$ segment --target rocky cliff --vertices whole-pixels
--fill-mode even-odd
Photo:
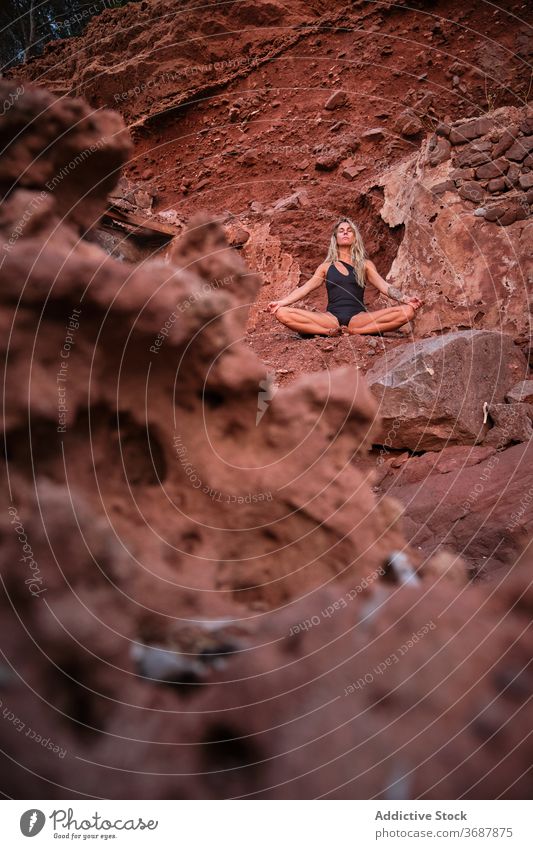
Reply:
[[[5,476],[9,498],[1,534],[3,659],[0,680],[5,794],[16,797],[197,798],[369,798],[518,797],[530,793],[530,534],[532,527],[530,338],[532,115],[528,97],[530,47],[514,18],[522,7],[466,9],[456,2],[337,6],[217,4],[200,17],[194,6],[144,1],[94,17],[82,37],[58,41],[0,83],[2,314],[5,361]],[[407,332],[376,338],[304,339],[277,324],[263,307],[309,275],[323,258],[332,224],[341,212],[356,218],[380,272],[426,302]],[[306,305],[323,306],[320,292]]]

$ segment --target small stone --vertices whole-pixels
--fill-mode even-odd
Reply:
[[[485,180],[502,177],[507,171],[509,167],[509,163],[505,159],[502,158],[480,166],[476,169],[476,178],[479,180]]]
[[[503,191],[507,186],[506,179],[502,177],[490,180],[487,185],[487,190],[491,193],[497,193]]]
[[[397,133],[407,137],[412,137],[418,135],[423,130],[423,126],[418,116],[411,110],[405,110],[400,113],[394,124],[394,128]]]
[[[451,130],[450,126],[444,122],[439,122],[435,130],[435,134],[448,138],[450,134]]]
[[[241,227],[239,227],[229,236],[228,241],[229,246],[233,248],[242,248],[250,238],[250,233]]]
[[[518,129],[519,128],[515,125],[506,129],[499,140],[494,147],[492,153],[494,158],[497,158],[507,151],[516,140]]]
[[[344,167],[341,173],[342,177],[350,181],[354,180],[363,170],[367,167],[363,165],[349,165]]]
[[[176,224],[180,223],[179,216],[177,210],[170,208],[170,209],[162,211],[158,213],[158,217],[167,222],[171,224]]]
[[[324,108],[328,110],[332,110],[340,107],[345,105],[347,101],[347,97],[346,92],[340,90],[335,92],[330,96],[325,104]]]
[[[144,190],[140,190],[134,193],[135,204],[140,208],[148,210],[152,205],[153,198]]]
[[[151,679],[155,683],[176,684],[200,680],[205,677],[205,669],[202,664],[187,655],[158,646],[132,644],[131,655],[136,664],[138,673],[141,677]]]
[[[321,171],[331,171],[338,167],[343,158],[343,156],[341,152],[337,150],[333,150],[319,157],[315,162],[315,169]]]
[[[533,113],[532,115],[527,116],[521,124],[519,128],[522,133],[526,136],[533,134]]]
[[[290,210],[299,208],[300,204],[298,193],[295,193],[279,200],[274,204],[273,209],[277,212]]]
[[[466,182],[459,188],[458,193],[464,200],[475,202],[481,201],[484,197],[484,192],[482,187],[477,183],[473,181]]]
[[[505,397],[509,403],[533,403],[533,380],[524,380],[513,386],[508,392]]]
[[[444,193],[448,191],[455,191],[455,183],[449,180],[434,185],[431,190],[435,194],[439,195]]]
[[[460,184],[460,182],[467,180],[474,180],[475,172],[473,168],[458,168],[450,172],[450,179],[456,181],[456,183]]]
[[[428,163],[431,167],[435,167],[449,158],[451,151],[451,145],[447,139],[439,137],[436,145],[430,156],[428,158]]]
[[[507,158],[520,163],[533,149],[533,135],[518,139],[507,151],[506,156]]]
[[[509,444],[527,442],[533,437],[533,429],[531,425],[532,408],[526,403],[515,403],[511,404],[501,403],[489,404],[489,415],[494,424],[483,441],[483,445],[493,445],[501,448]]]
[[[521,175],[519,178],[519,184],[522,189],[529,189],[533,187],[533,172],[529,172],[529,173]]]
[[[481,150],[477,145],[470,145],[460,152],[455,159],[456,166],[460,168],[467,167],[475,167],[487,163],[491,161],[489,154],[485,151]]]
[[[375,142],[383,139],[385,134],[385,129],[380,127],[376,127],[370,129],[362,134],[361,138],[365,140]]]
[[[498,203],[488,207],[487,212],[485,217],[487,221],[496,222],[502,226],[507,226],[518,220],[522,220],[528,217],[528,210],[520,202],[518,198],[505,198]]]
[[[257,153],[253,150],[249,150],[238,159],[239,163],[247,167],[255,165],[259,162],[259,158]]]
[[[452,145],[462,144],[467,141],[475,139],[485,135],[493,129],[493,123],[489,118],[483,117],[463,123],[458,126],[451,129],[450,136],[450,141]]]
[[[516,163],[512,163],[509,168],[506,175],[506,179],[512,187],[517,184],[521,173],[519,167]]]

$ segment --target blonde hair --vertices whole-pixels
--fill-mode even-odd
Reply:
[[[351,248],[351,263],[354,267],[359,283],[363,288],[365,286],[366,272],[365,268],[367,256],[362,237],[360,232],[354,221],[347,217],[341,217],[335,224],[333,229],[329,247],[325,261],[330,263],[339,261],[337,240],[336,238],[337,230],[341,223],[348,223],[354,233],[355,238]]]

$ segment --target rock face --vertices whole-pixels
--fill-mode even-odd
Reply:
[[[416,451],[433,450],[454,444],[474,444],[483,441],[488,428],[484,421],[484,404],[497,404],[503,400],[507,391],[527,373],[527,364],[522,353],[508,336],[496,332],[472,330],[446,334],[398,347],[391,353],[381,357],[365,376],[378,402],[382,425],[379,443],[394,448],[406,448]]]
[[[389,279],[411,294],[421,297],[426,304],[417,316],[417,335],[471,327],[494,328],[515,336],[528,331],[529,317],[523,306],[533,270],[530,247],[533,230],[531,213],[533,198],[528,191],[531,110],[505,107],[494,111],[491,116],[439,127],[436,134],[427,138],[412,157],[388,169],[380,180],[385,197],[381,215],[390,227],[404,226],[403,239],[388,275]],[[442,146],[447,134],[449,144]]]
[[[490,446],[460,446],[447,448],[438,453],[428,453],[405,462],[394,476],[389,472],[380,489],[404,505],[402,527],[412,546],[421,550],[427,558],[443,545],[465,557],[472,574],[487,576],[500,573],[514,561],[520,548],[533,532],[533,473],[532,468],[533,440],[503,449]]]

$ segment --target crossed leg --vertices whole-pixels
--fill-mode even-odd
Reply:
[[[335,316],[328,312],[314,312],[305,309],[289,307],[279,307],[275,313],[275,317],[283,324],[291,329],[301,333],[317,334],[322,335],[336,335],[340,330],[340,326],[339,322]]]
[[[374,311],[366,312],[362,312],[352,317],[347,328],[349,334],[367,334],[380,333],[398,328],[413,318],[415,314],[415,308],[408,304],[404,304]]]

